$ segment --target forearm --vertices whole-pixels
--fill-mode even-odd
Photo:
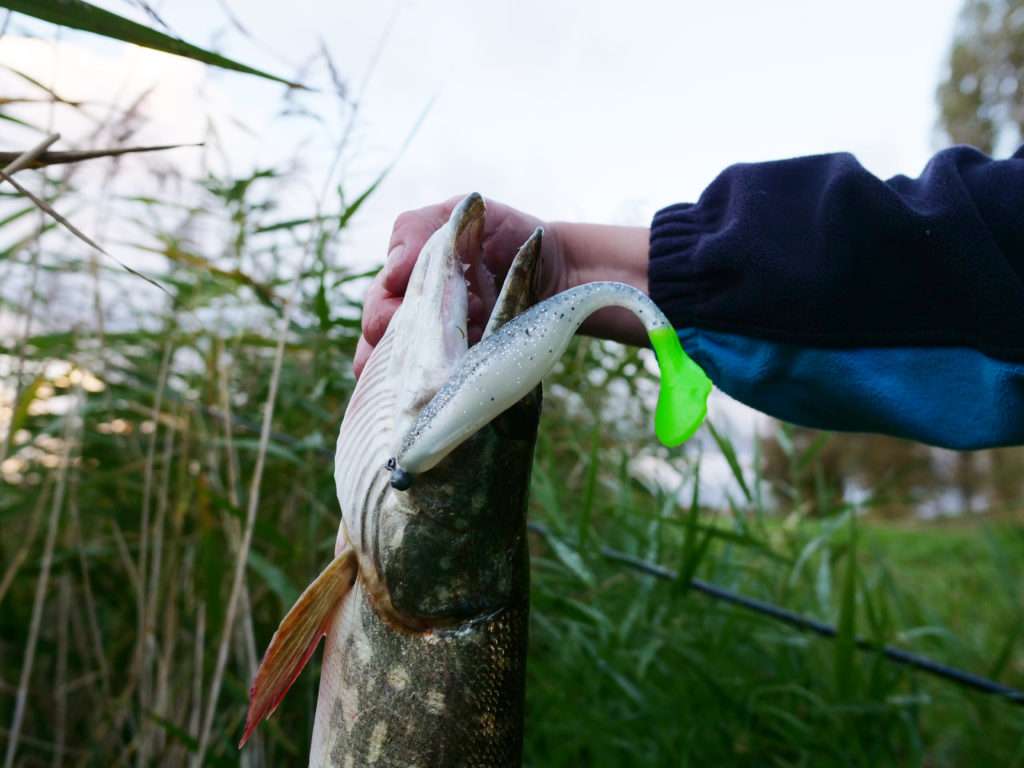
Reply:
[[[649,228],[562,222],[553,222],[546,226],[554,234],[563,263],[562,279],[557,292],[585,283],[597,281],[616,281],[628,284],[648,294],[648,256]],[[589,335],[639,346],[647,346],[648,340],[643,326],[630,311],[617,308],[606,308],[595,313],[582,326],[581,331]]]
[[[959,449],[1024,444],[1024,221],[1024,147],[1012,159],[996,161],[963,146],[938,154],[919,178],[876,179],[849,154],[826,155],[733,166],[721,174],[695,204],[677,204],[658,212],[651,227],[649,294],[676,326],[687,351],[723,392],[763,412],[810,427],[885,433]]]
[[[919,178],[895,177],[884,182],[867,171],[848,153],[730,166],[706,189],[697,203],[671,206],[656,214],[651,235],[649,293],[677,327],[709,329],[807,346],[855,348],[925,345],[967,346],[1004,358],[1024,361],[1024,217],[1024,146],[1014,159],[996,161],[964,146],[939,153]]]

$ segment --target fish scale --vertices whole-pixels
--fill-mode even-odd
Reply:
[[[525,655],[528,610],[525,602],[453,628],[421,632],[400,631],[383,620],[360,585],[356,586],[327,641],[326,658],[340,662],[331,667],[341,673],[333,680],[323,673],[320,696],[334,701],[330,709],[318,709],[314,745],[310,766],[383,766],[401,768],[437,766],[488,768],[520,765],[521,757]],[[330,695],[329,685],[343,689],[349,699]],[[373,648],[368,657],[362,647]]]

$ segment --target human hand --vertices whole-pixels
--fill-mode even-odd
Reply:
[[[484,224],[479,243],[469,243],[465,253],[459,253],[470,264],[466,274],[469,285],[468,331],[470,344],[479,340],[495,302],[498,291],[517,251],[539,225],[546,229],[541,245],[540,299],[546,298],[568,287],[566,266],[554,228],[534,217],[488,199]],[[388,248],[387,262],[368,289],[364,303],[362,331],[353,362],[355,375],[359,376],[375,346],[383,336],[392,317],[402,301],[414,265],[422,247],[433,232],[443,225],[463,196],[458,196],[441,203],[402,213],[396,218]]]
[[[545,222],[503,204],[488,200],[483,232],[479,233],[480,243],[468,243],[465,252],[469,266],[466,276],[469,282],[468,328],[470,344],[478,341],[496,300],[497,292],[518,249],[538,226],[542,226],[540,301],[579,284],[602,280],[620,281],[648,293],[647,275],[649,230],[645,227],[615,226],[583,223]],[[361,335],[354,359],[354,372],[358,377],[403,298],[415,262],[428,237],[446,222],[463,195],[442,203],[399,214],[393,227],[387,263],[372,283],[365,298]],[[583,333],[635,345],[648,345],[643,325],[627,310],[610,306],[595,313],[580,326]]]

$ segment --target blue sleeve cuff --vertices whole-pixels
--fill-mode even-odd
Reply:
[[[920,347],[842,349],[803,347],[728,333],[687,328],[678,333],[685,349],[722,391],[756,409],[786,421],[814,428],[842,431],[882,433],[959,451],[1024,444],[1024,364],[992,358],[972,348]]]

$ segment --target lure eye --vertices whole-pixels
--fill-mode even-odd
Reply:
[[[391,471],[391,475],[390,484],[392,488],[400,491],[404,491],[411,487],[413,479],[413,475],[396,465]]]
[[[390,485],[395,489],[400,491],[404,491],[411,487],[414,476],[410,473],[398,465],[396,457],[390,457],[385,464],[385,469],[391,473]]]

